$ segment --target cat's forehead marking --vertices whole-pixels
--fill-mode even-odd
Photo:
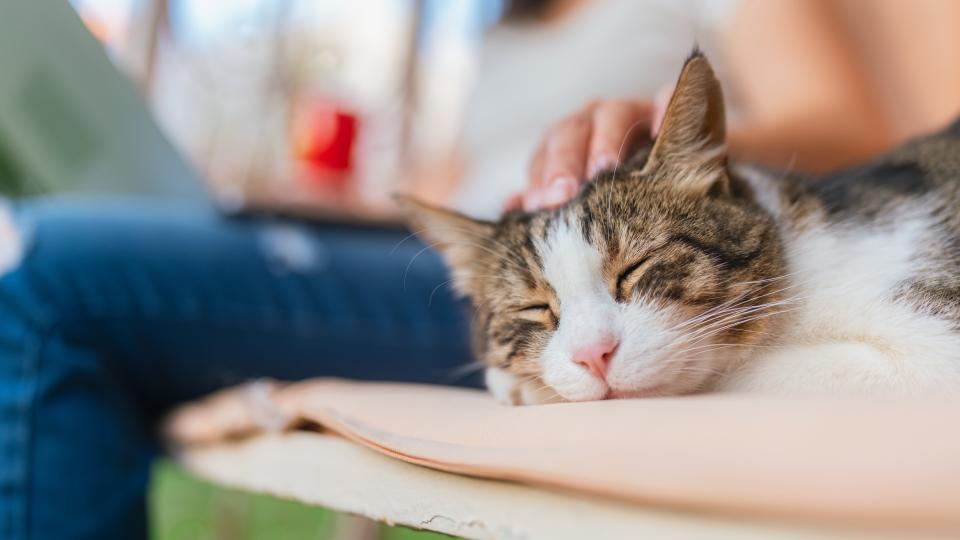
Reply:
[[[602,258],[596,247],[584,237],[580,224],[570,222],[574,217],[559,219],[553,221],[546,230],[543,238],[537,242],[543,266],[544,276],[556,293],[561,306],[572,302],[586,293],[593,293],[603,288],[601,273]]]

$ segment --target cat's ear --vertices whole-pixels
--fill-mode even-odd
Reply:
[[[487,251],[495,231],[495,223],[474,219],[459,213],[434,206],[408,196],[397,196],[396,200],[412,231],[422,239],[427,245],[441,253],[451,271],[454,288],[458,293],[468,296],[473,296],[472,286],[479,262]]]
[[[663,168],[682,188],[705,194],[729,193],[729,178],[725,171],[726,159],[726,132],[724,102],[721,86],[709,62],[699,49],[695,49],[684,65],[665,113],[661,128],[652,148],[648,165]]]

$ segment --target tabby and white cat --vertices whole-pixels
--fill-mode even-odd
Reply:
[[[960,124],[907,145],[862,167],[818,179],[787,178],[729,165],[725,151],[725,125],[722,91],[707,60],[697,51],[686,61],[656,142],[616,170],[602,173],[585,185],[577,198],[561,208],[533,213],[510,212],[497,223],[480,221],[410,200],[403,202],[415,230],[446,257],[456,289],[474,301],[476,352],[488,367],[487,382],[494,395],[511,404],[672,395],[721,390],[796,393],[848,392],[898,394],[960,392]]]

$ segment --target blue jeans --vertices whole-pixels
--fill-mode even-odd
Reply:
[[[306,224],[282,220],[225,218],[204,207],[131,200],[36,199],[12,209],[26,248],[19,263],[0,277],[0,538],[11,540],[138,538],[146,535],[145,494],[150,462],[158,450],[154,435],[157,420],[172,407],[228,385],[263,376],[288,379],[322,376],[477,385],[477,375],[462,377],[469,360],[466,307],[451,296],[440,260],[405,232]]]

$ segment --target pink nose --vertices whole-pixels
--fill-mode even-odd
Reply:
[[[612,336],[606,336],[598,340],[574,350],[573,361],[582,366],[595,376],[601,380],[605,379],[609,362],[617,348],[618,344],[618,340]]]

